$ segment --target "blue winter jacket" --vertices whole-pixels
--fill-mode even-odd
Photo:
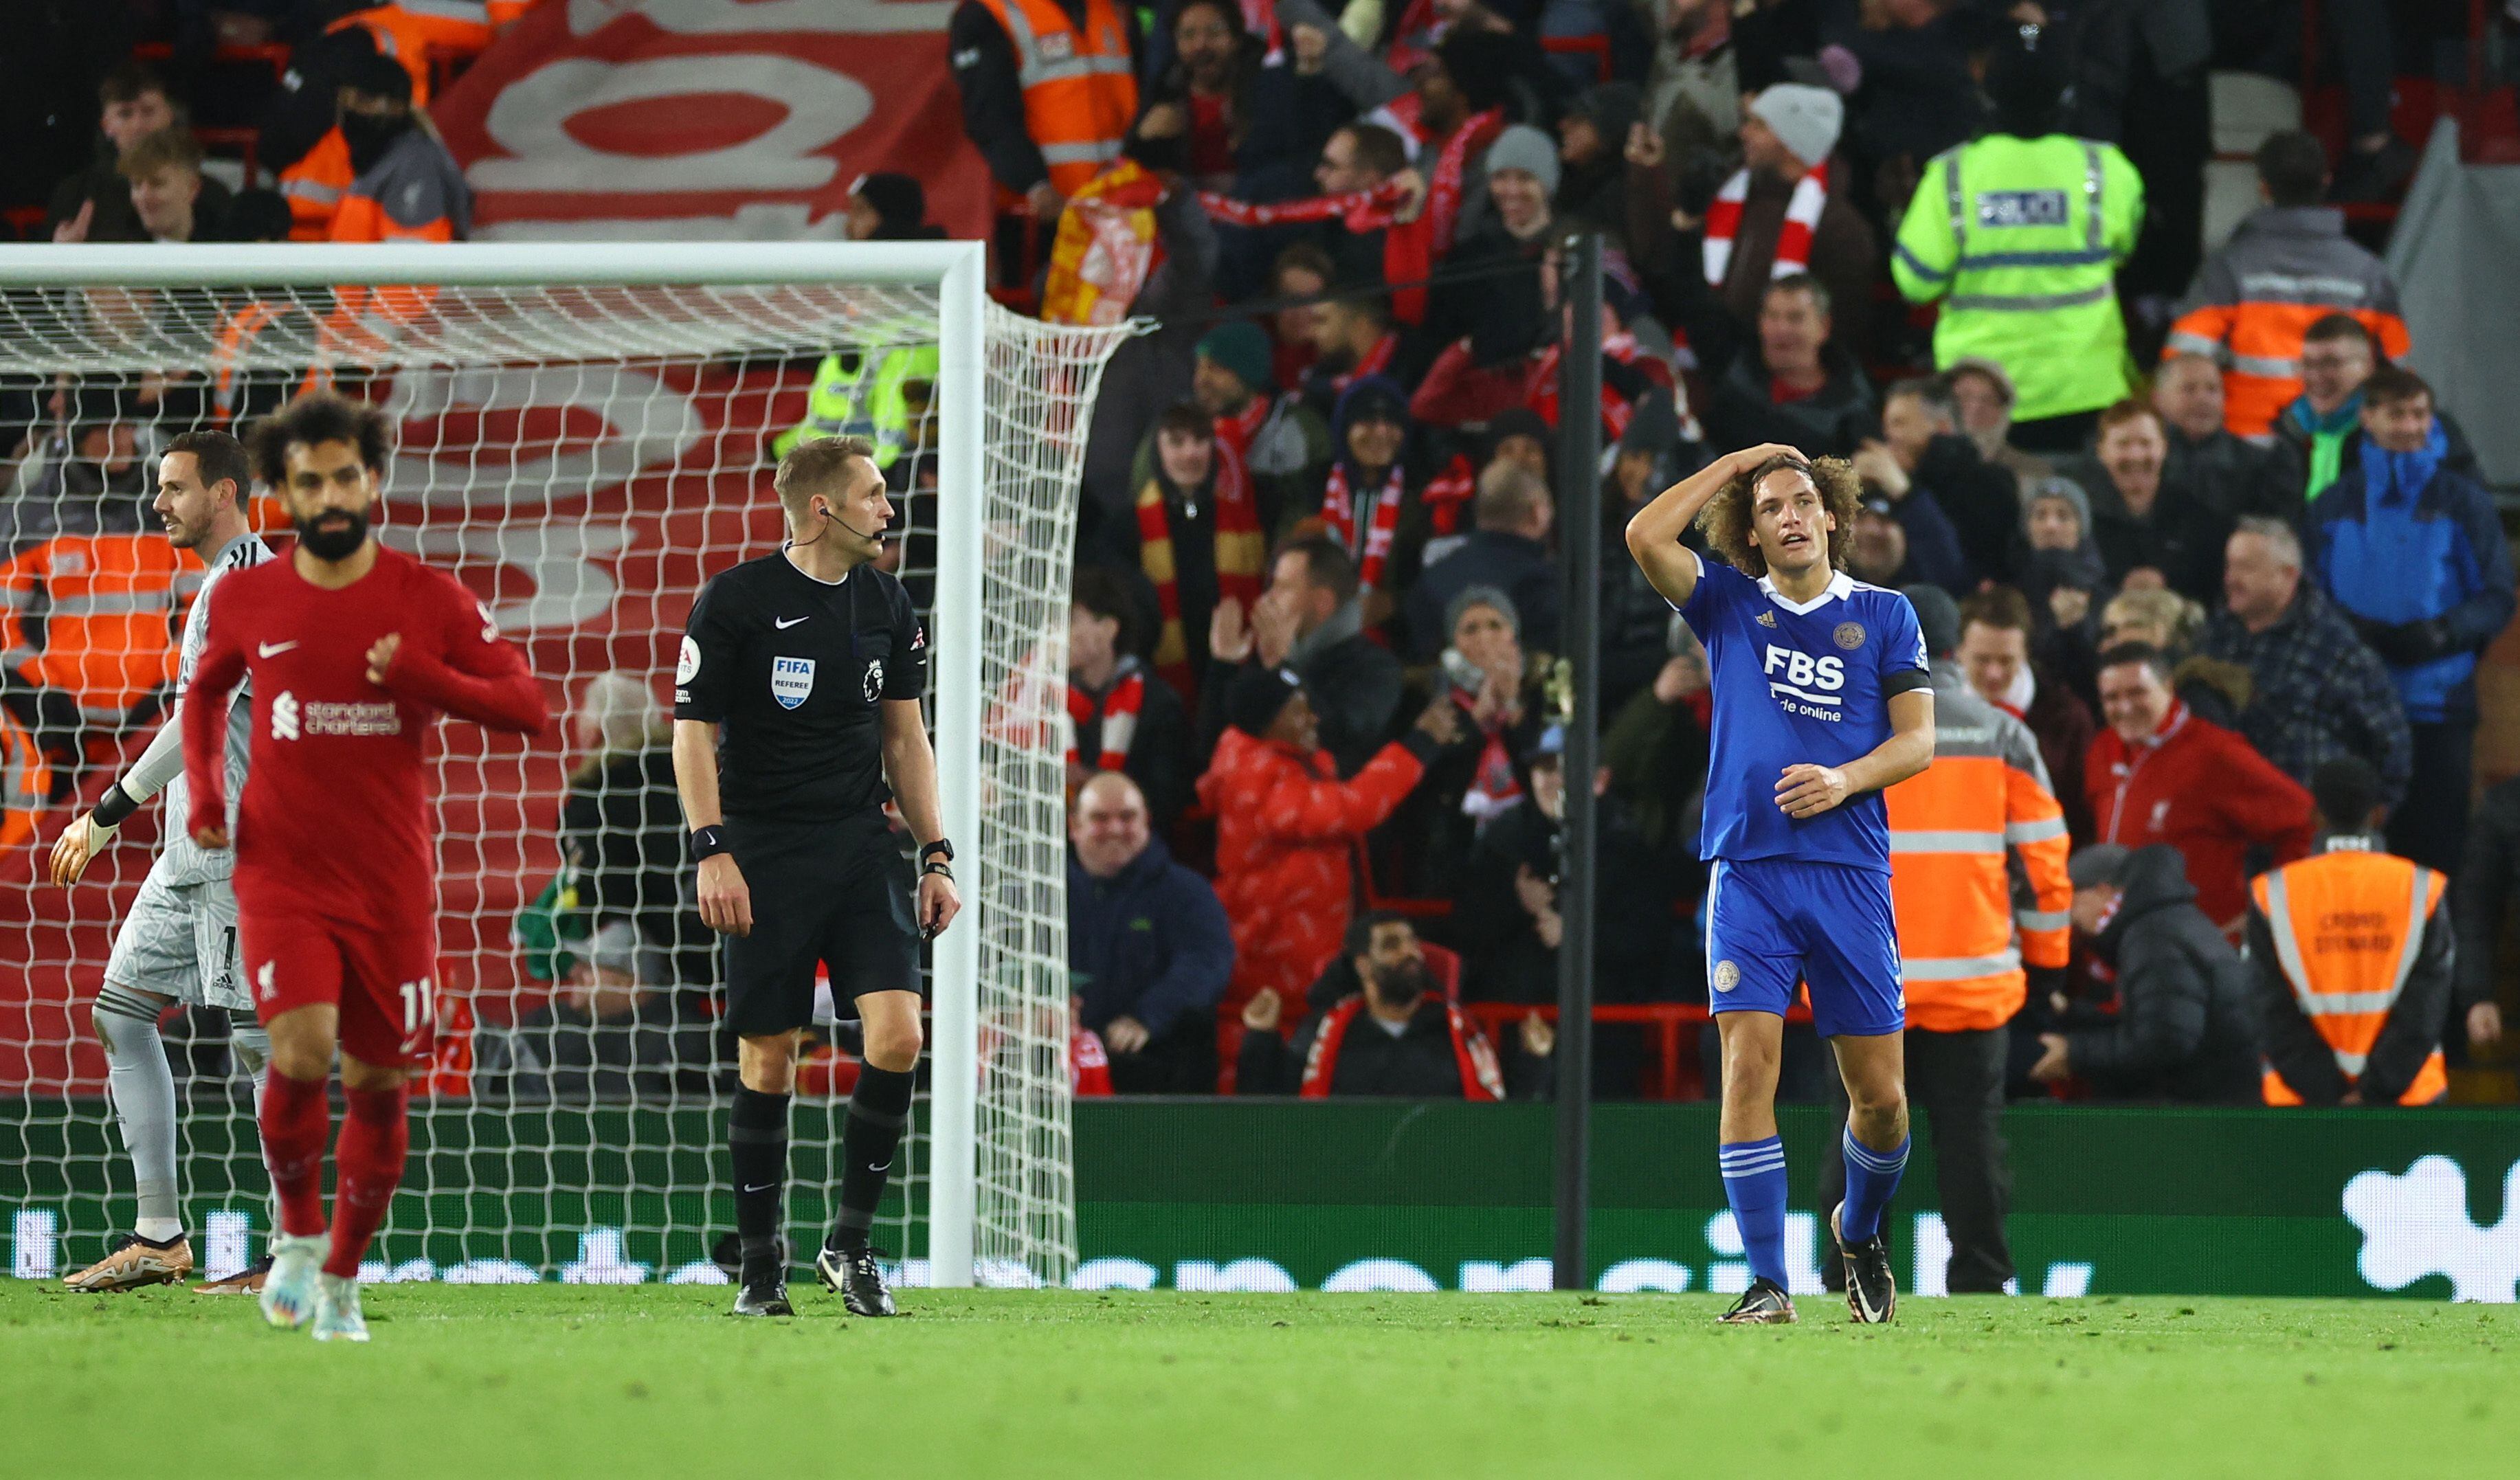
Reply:
[[[2388,666],[2410,723],[2473,718],[2476,711],[2474,674],[2479,654],[2512,619],[2516,599],[2514,567],[2492,496],[2479,483],[2440,466],[2450,445],[2438,422],[2425,449],[2394,455],[2362,438],[2358,455],[2306,513],[2304,533],[2309,561],[2318,583],[2353,618],[2389,624],[2440,621],[2449,651],[2426,662]]]
[[[1151,839],[1144,853],[1110,879],[1097,879],[1070,856],[1068,863],[1068,917],[1071,982],[1083,1000],[1082,1024],[1099,1031],[1117,1015],[1135,1016],[1157,1039],[1170,1030],[1184,1012],[1213,1009],[1226,993],[1236,955],[1224,910],[1208,881],[1174,862],[1160,839]]]

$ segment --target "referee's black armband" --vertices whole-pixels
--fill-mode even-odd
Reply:
[[[108,828],[118,827],[138,810],[140,803],[129,795],[117,782],[109,785],[92,810],[97,824]]]
[[[1884,676],[1881,682],[1881,691],[1885,698],[1909,692],[1931,689],[1931,677],[1928,671],[1920,669],[1901,669]]]
[[[729,852],[730,848],[721,826],[712,825],[695,830],[690,833],[690,849],[693,860],[696,864],[717,855]]]

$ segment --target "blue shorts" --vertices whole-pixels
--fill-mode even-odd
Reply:
[[[1808,983],[1816,1029],[1822,1037],[1885,1035],[1906,1026],[1901,964],[1888,874],[1848,865],[1773,858],[1748,861],[1719,860],[1712,870],[1706,903],[1708,982],[1713,1012],[1751,1010],[1783,1014],[1795,999],[1798,983]]]

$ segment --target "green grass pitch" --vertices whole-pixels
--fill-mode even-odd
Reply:
[[[2406,1303],[2150,1298],[1909,1300],[1895,1328],[1853,1328],[1837,1301],[1807,1297],[1794,1329],[1717,1329],[1720,1296],[1256,1295],[908,1292],[901,1320],[851,1320],[808,1281],[797,1320],[737,1323],[722,1289],[388,1286],[367,1292],[374,1343],[342,1348],[261,1327],[250,1302],[164,1288],[104,1299],[0,1280],[0,1476],[2416,1476],[2493,1473],[2520,1448],[2520,1308]]]

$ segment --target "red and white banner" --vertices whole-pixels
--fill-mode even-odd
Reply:
[[[476,240],[765,240],[842,237],[848,188],[863,173],[895,170],[925,184],[930,219],[961,239],[984,235],[992,191],[985,165],[962,133],[958,92],[948,67],[946,28],[953,0],[554,0],[515,23],[429,111],[473,189]]]

